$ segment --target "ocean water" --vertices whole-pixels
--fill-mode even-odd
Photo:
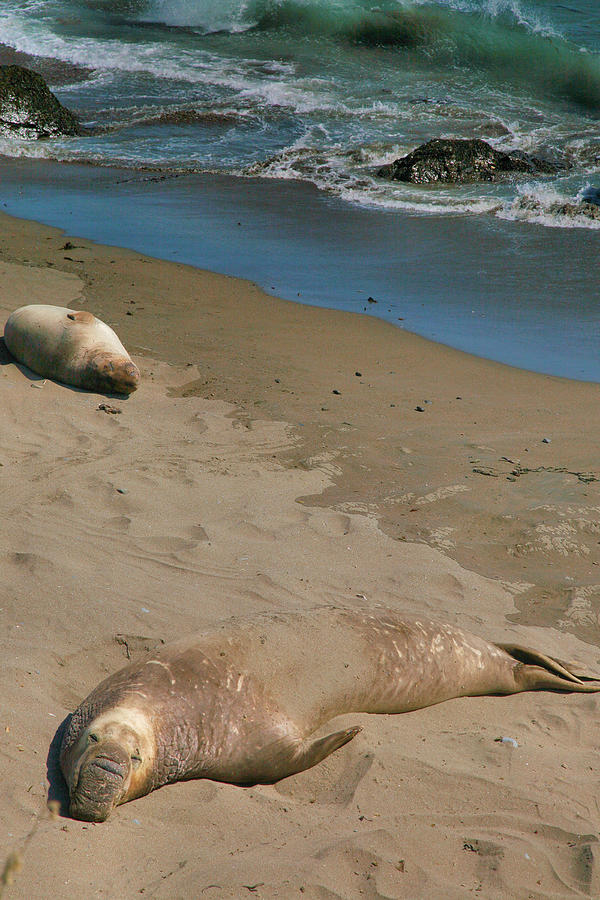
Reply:
[[[598,229],[600,220],[564,206],[577,203],[588,188],[600,186],[600,3],[596,0],[446,0],[158,0],[4,0],[0,5],[0,43],[21,52],[66,64],[63,76],[52,86],[60,100],[79,115],[87,130],[84,137],[38,142],[0,138],[0,153],[10,157],[41,157],[176,174],[207,173],[254,178],[302,180],[350,204],[423,216],[455,215],[486,216],[560,228]],[[478,137],[503,150],[522,150],[564,163],[561,174],[534,179],[519,177],[502,184],[449,187],[403,185],[376,178],[375,169],[434,137]]]
[[[305,183],[209,174],[182,175],[176,178],[107,167],[17,159],[4,161],[0,169],[0,208],[5,212],[65,229],[69,237],[84,237],[106,245],[124,246],[153,256],[250,279],[279,298],[383,318],[396,326],[480,356],[544,373],[600,383],[600,318],[597,233],[591,230],[546,228],[491,217],[411,215],[351,204]]]

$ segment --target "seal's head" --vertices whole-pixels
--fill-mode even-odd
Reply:
[[[136,365],[128,358],[105,352],[97,352],[89,360],[85,369],[85,387],[101,393],[112,393],[128,395],[137,389],[140,381],[140,372]]]
[[[147,776],[152,769],[154,754],[154,744],[149,726],[145,717],[130,710],[114,710],[94,718],[82,731],[75,743],[61,754],[61,766],[69,787],[70,799],[70,814],[73,818],[96,822],[105,821],[114,807],[122,803],[143,795],[153,788]]]

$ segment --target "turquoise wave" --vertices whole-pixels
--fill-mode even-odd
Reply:
[[[257,0],[246,7],[246,16],[255,19],[254,27],[260,30],[286,29],[374,47],[395,48],[415,54],[428,64],[482,72],[498,81],[537,90],[552,97],[562,97],[593,111],[600,107],[600,54],[575,45],[535,20],[528,20],[517,5],[496,2],[455,5],[428,3],[402,5],[396,2],[382,2],[374,9],[371,4],[352,2],[305,2],[299,0]]]
[[[131,11],[135,5],[140,17],[172,26],[194,27],[205,33],[254,31],[262,33],[277,32],[376,48],[385,48],[410,55],[417,65],[438,68],[450,66],[468,73],[479,73],[516,89],[571,101],[590,111],[600,108],[600,54],[593,49],[581,47],[571,41],[531,3],[528,7],[516,0],[450,0],[444,3],[413,0],[381,0],[377,4],[362,0],[192,0],[121,0],[114,6]]]

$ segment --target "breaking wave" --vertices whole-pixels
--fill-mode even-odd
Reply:
[[[204,33],[283,30],[367,46],[393,48],[415,54],[431,65],[451,65],[468,70],[477,70],[500,81],[533,85],[544,94],[562,97],[595,111],[600,105],[600,57],[572,43],[541,18],[539,13],[513,0],[453,0],[444,4],[417,0],[384,0],[376,5],[366,0],[210,0],[199,4],[193,0],[151,0],[137,5],[138,20],[159,22],[169,26],[195,28]]]

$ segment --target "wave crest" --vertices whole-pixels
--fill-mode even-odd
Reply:
[[[279,30],[359,45],[390,48],[410,52],[426,66],[454,66],[523,87],[536,89],[539,94],[564,98],[591,110],[600,109],[600,57],[573,44],[517,0],[452,0],[442,3],[425,0],[382,0],[376,6],[368,0],[205,0],[200,4],[195,0],[141,0],[140,18],[179,27],[196,28],[205,34],[217,32],[236,33],[253,29],[259,32]]]
[[[447,0],[443,3],[436,3],[431,0],[384,0],[376,4],[368,0],[203,0],[202,4],[196,0],[87,0],[98,6],[136,14],[143,19],[180,27],[200,27],[209,32],[229,30],[234,32],[251,27],[267,28],[288,25],[320,31],[344,29],[357,24],[356,20],[364,19],[367,25],[382,22],[384,33],[391,29],[384,17],[414,12],[418,15],[420,9],[437,7],[441,12],[476,14],[485,19],[523,27],[532,32],[556,35],[548,23],[542,21],[537,13],[523,5],[519,0]]]

